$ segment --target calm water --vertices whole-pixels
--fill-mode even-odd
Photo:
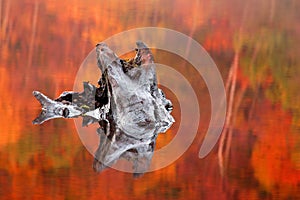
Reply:
[[[67,0],[63,1],[51,0],[0,0],[1,51],[0,74],[1,99],[0,104],[0,198],[7,199],[192,199],[300,199],[300,84],[299,80],[300,70],[300,25],[300,2],[295,0],[239,1],[235,0],[217,1],[167,1],[164,5],[159,1],[99,1]],[[228,110],[230,114],[223,135],[211,153],[203,159],[198,158],[199,148],[209,124],[210,114],[210,101],[208,91],[200,75],[184,60],[166,52],[155,51],[154,56],[158,62],[171,66],[186,77],[196,92],[201,113],[197,137],[187,151],[175,162],[167,167],[135,179],[129,174],[109,169],[100,174],[95,173],[92,168],[93,157],[83,145],[72,120],[59,119],[47,122],[39,126],[34,126],[31,122],[39,113],[41,107],[31,94],[33,90],[39,90],[53,98],[58,96],[63,90],[72,90],[77,71],[85,58],[98,41],[102,41],[114,34],[130,29],[146,26],[156,26],[174,29],[192,37],[204,47],[215,61],[228,88]],[[161,148],[169,143],[175,136],[180,124],[180,110],[176,94],[165,88],[167,96],[173,101],[175,107],[173,114],[177,121],[167,133],[159,136],[157,148]],[[180,93],[185,94],[185,88],[181,88]]]

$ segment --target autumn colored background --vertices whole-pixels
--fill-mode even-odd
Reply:
[[[189,1],[171,0],[161,1],[155,0],[141,1],[43,0],[0,0],[0,86],[1,90],[0,113],[0,199],[211,199],[300,199],[300,193],[300,36],[300,2],[296,0],[260,0]],[[201,117],[197,137],[186,153],[178,160],[166,168],[146,174],[135,180],[131,174],[120,172],[110,169],[98,174],[91,169],[93,158],[81,143],[72,120],[56,119],[35,127],[31,122],[39,113],[40,105],[32,96],[32,90],[39,90],[54,98],[65,90],[72,90],[75,76],[81,63],[97,42],[102,41],[112,35],[126,30],[146,26],[164,27],[179,31],[193,38],[207,50],[219,68],[228,92],[228,110],[231,114],[219,143],[205,159],[198,159],[198,151],[209,123],[210,113],[209,95],[200,75],[185,61],[165,52],[155,51],[154,56],[159,62],[168,64],[186,76],[197,93],[201,111]],[[178,128],[178,122],[165,134],[159,136],[157,148],[164,146],[173,138]],[[177,105],[176,96],[166,89],[167,96]],[[175,105],[174,116],[180,122],[180,113]]]

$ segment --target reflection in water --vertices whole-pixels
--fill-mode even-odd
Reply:
[[[120,59],[107,45],[103,43],[97,44],[96,48],[98,65],[102,72],[102,76],[98,82],[99,88],[87,82],[83,83],[84,91],[80,93],[76,92],[63,92],[57,99],[52,100],[38,91],[34,91],[33,94],[42,105],[42,111],[38,117],[33,121],[33,124],[41,124],[48,120],[56,118],[75,118],[81,116],[83,117],[83,126],[98,122],[100,126],[97,131],[100,137],[100,143],[95,155],[95,160],[93,166],[96,171],[101,171],[105,168],[114,164],[120,157],[133,162],[133,171],[136,175],[146,172],[149,167],[154,150],[158,133],[167,131],[174,121],[173,117],[170,114],[173,108],[171,101],[165,98],[164,93],[157,87],[156,72],[152,54],[149,48],[143,43],[139,41],[137,44],[136,54],[134,58],[127,60]]]
[[[204,199],[300,199],[300,86],[299,82],[300,70],[300,1],[294,0],[251,0],[198,1],[165,0],[163,5],[160,0],[142,1],[67,0],[63,1],[53,0],[0,0],[0,85],[1,91],[0,114],[0,194],[3,199]],[[197,155],[210,118],[210,102],[206,87],[199,74],[187,63],[180,58],[162,51],[154,52],[156,62],[171,66],[186,77],[196,92],[201,110],[201,119],[196,139],[186,153],[170,166],[154,172],[148,173],[137,180],[133,180],[131,174],[123,173],[113,170],[106,170],[97,176],[90,166],[92,158],[83,146],[78,136],[72,120],[51,120],[39,126],[33,126],[31,121],[40,111],[40,105],[33,98],[31,92],[36,89],[47,92],[52,98],[60,95],[65,88],[73,88],[74,78],[81,63],[97,41],[103,41],[114,34],[127,30],[144,26],[165,27],[187,34],[197,41],[207,50],[218,66],[225,83],[229,80],[229,72],[234,63],[234,56],[238,57],[237,64],[235,93],[232,105],[232,115],[222,150],[224,171],[221,177],[218,165],[218,156],[216,147],[206,159],[199,159]],[[161,148],[169,144],[176,135],[180,123],[189,134],[189,123],[197,123],[192,120],[185,124],[180,119],[180,111],[176,95],[164,88],[165,93],[175,106],[172,114],[176,121],[164,136],[159,133],[156,143],[156,148]],[[185,88],[178,88],[179,93],[186,97]],[[81,82],[91,80],[84,77],[77,88],[81,88]],[[188,44],[181,49],[188,52]],[[96,135],[95,131],[86,135]]]

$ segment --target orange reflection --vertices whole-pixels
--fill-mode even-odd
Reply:
[[[257,138],[257,141],[254,147],[252,155],[252,163],[254,170],[255,176],[259,181],[264,189],[281,198],[286,198],[292,194],[297,193],[298,189],[298,184],[300,180],[300,172],[293,163],[291,159],[291,150],[296,138],[292,138],[290,127],[292,118],[290,114],[284,112],[278,104],[273,107],[268,103],[264,103],[261,108],[265,111],[260,113],[259,120],[255,121],[256,126],[261,128],[255,130],[255,134]]]
[[[282,32],[284,36],[299,35],[299,25],[297,21],[299,2],[293,1],[288,4],[282,3],[278,0],[272,0],[262,3],[258,1],[209,1],[205,2],[193,1],[168,0],[164,3],[158,0],[142,1],[121,1],[43,0],[0,0],[0,24],[1,28],[0,43],[0,89],[1,93],[0,110],[0,195],[6,199],[156,199],[250,199],[299,198],[299,190],[300,172],[295,163],[295,155],[299,155],[299,139],[292,128],[299,119],[294,117],[299,110],[299,101],[289,101],[298,90],[299,81],[298,76],[285,81],[284,70],[274,67],[278,62],[289,71],[289,76],[299,73],[299,48],[281,47],[278,52],[271,48],[279,44],[286,44],[274,32]],[[225,80],[234,54],[236,35],[241,34],[244,42],[241,46],[241,71],[247,72],[238,74],[238,86],[247,88],[236,118],[228,170],[223,178],[219,173],[216,152],[212,152],[207,158],[200,160],[197,155],[210,118],[209,97],[204,84],[191,68],[169,55],[162,58],[187,77],[195,88],[200,88],[197,94],[201,106],[201,121],[198,135],[191,147],[179,160],[162,170],[147,174],[136,180],[129,174],[108,170],[100,174],[94,174],[91,166],[93,158],[85,149],[78,138],[72,120],[55,120],[39,126],[32,126],[31,121],[39,112],[39,104],[31,95],[32,90],[39,90],[53,98],[65,90],[72,90],[75,76],[80,64],[95,44],[118,32],[142,26],[155,26],[171,28],[191,36],[205,47],[216,61]],[[172,131],[178,129],[178,124],[166,135],[159,135],[158,149],[169,142],[174,136]],[[258,42],[251,35],[262,35],[268,27],[274,38],[266,37]],[[280,103],[273,108],[267,97]],[[247,79],[258,80],[256,86],[251,86]],[[174,110],[175,118],[180,119],[180,112]],[[284,60],[287,50],[291,56]],[[286,85],[295,86],[290,90]],[[297,102],[292,107],[290,102]],[[257,138],[252,138],[252,131]],[[258,76],[264,78],[254,79]]]

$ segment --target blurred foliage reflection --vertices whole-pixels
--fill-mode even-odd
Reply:
[[[236,0],[216,1],[192,1],[168,0],[163,3],[157,0],[149,1],[97,1],[67,0],[63,1],[51,0],[0,0],[0,86],[2,94],[0,104],[1,113],[0,118],[1,135],[0,140],[0,195],[5,199],[21,198],[50,199],[56,198],[65,199],[190,199],[295,199],[300,198],[300,78],[300,12],[300,1],[294,0],[240,1]],[[219,171],[217,147],[207,158],[201,160],[196,156],[209,122],[209,95],[203,81],[188,64],[179,58],[157,51],[155,57],[157,61],[173,67],[186,76],[197,92],[201,109],[201,119],[198,136],[187,152],[177,161],[164,169],[147,174],[137,180],[133,180],[130,174],[109,170],[100,175],[93,172],[91,166],[92,156],[88,154],[77,135],[72,121],[62,120],[55,120],[40,126],[31,126],[31,122],[40,110],[38,102],[34,101],[30,91],[37,89],[57,97],[63,90],[73,89],[74,78],[82,61],[95,44],[118,32],[142,26],[154,26],[170,28],[185,33],[199,42],[210,54],[218,66],[225,82],[229,80],[231,68],[235,65],[234,94],[232,100],[232,115],[227,139],[224,138],[225,157],[223,174]],[[170,131],[158,138],[158,147],[164,146],[173,138],[179,125],[174,125]],[[176,118],[180,119],[180,112],[175,110]]]

